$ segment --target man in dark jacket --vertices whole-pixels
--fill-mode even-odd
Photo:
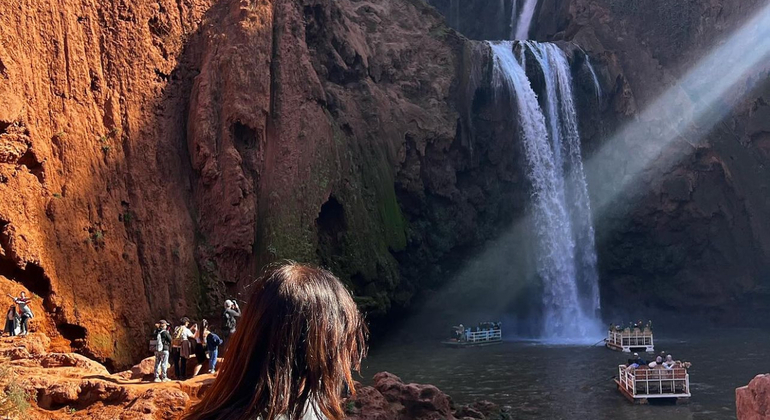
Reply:
[[[241,312],[238,306],[236,301],[232,300],[226,300],[224,304],[225,308],[223,314],[223,341],[227,344],[229,338],[236,330],[237,318],[241,316]]]
[[[216,335],[214,331],[210,331],[206,339],[206,347],[209,354],[210,365],[209,366],[209,373],[214,374],[216,368],[218,353],[218,348],[223,342],[220,337]]]
[[[156,328],[153,333],[153,338],[160,341],[155,350],[155,377],[154,382],[167,382],[171,380],[167,378],[167,373],[169,358],[169,352],[172,340],[172,338],[168,330],[168,324],[166,320],[161,320],[156,324]]]

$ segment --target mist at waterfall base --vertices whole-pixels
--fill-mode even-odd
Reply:
[[[768,73],[767,61],[770,57],[770,6],[766,6],[744,25],[725,39],[715,44],[712,51],[682,76],[628,124],[609,136],[584,162],[585,175],[591,190],[591,210],[595,221],[600,221],[625,204],[620,202],[630,190],[644,190],[648,181],[643,176],[653,164],[662,173],[697,149],[699,144],[730,112],[732,106],[742,100]],[[518,218],[494,240],[472,253],[465,255],[454,271],[454,275],[425,298],[424,309],[406,320],[405,330],[420,331],[424,338],[426,329],[435,337],[447,334],[449,326],[461,323],[472,325],[480,321],[503,320],[505,337],[509,339],[531,338],[548,340],[542,296],[546,293],[537,262],[539,257],[537,224],[539,216],[531,211]],[[600,308],[605,322],[626,322],[639,319],[673,322],[683,326],[703,324],[704,318],[670,309],[646,307],[643,302],[629,302],[628,305]],[[632,161],[622,156],[636,156]]]

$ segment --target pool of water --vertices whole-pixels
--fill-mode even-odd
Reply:
[[[617,373],[617,366],[631,356],[598,346],[545,344],[531,341],[514,341],[487,347],[458,349],[446,348],[437,343],[384,344],[373,348],[362,369],[365,384],[378,371],[388,371],[409,382],[434,384],[461,404],[483,399],[510,406],[517,419],[690,419],[735,419],[735,388],[746,384],[757,374],[768,370],[766,350],[770,344],[770,334],[763,330],[745,329],[714,329],[705,331],[679,333],[677,339],[659,337],[656,330],[656,353],[665,350],[679,360],[686,360],[693,363],[690,373],[692,399],[688,404],[652,405],[644,406],[632,405],[618,392],[612,379]],[[669,331],[666,336],[675,335]]]

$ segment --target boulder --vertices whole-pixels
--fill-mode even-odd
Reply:
[[[176,388],[170,388],[161,387],[150,389],[140,395],[135,404],[131,405],[127,411],[141,414],[147,418],[159,418],[168,419],[177,418],[186,411],[190,403],[190,397],[180,389]]]
[[[374,380],[374,388],[382,394],[389,403],[396,403],[404,406],[400,413],[400,417],[414,419],[453,419],[452,403],[450,398],[433,385],[412,384],[404,384],[399,377],[387,372],[382,372],[375,375]]]
[[[139,363],[133,366],[130,370],[131,374],[130,379],[135,379],[148,380],[153,379],[154,375],[154,369],[155,357],[149,357],[144,359]]]
[[[747,386],[741,387],[736,389],[736,413],[738,420],[764,420],[770,418],[770,374],[757,375]]]
[[[66,367],[75,367],[97,375],[109,376],[109,371],[103,365],[82,355],[74,353],[48,353],[39,358],[41,366],[45,368]]]

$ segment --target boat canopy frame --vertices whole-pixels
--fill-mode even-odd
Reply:
[[[648,329],[643,330],[638,330],[631,331],[625,330],[621,331],[613,330],[608,331],[608,336],[605,340],[606,346],[611,349],[628,353],[633,351],[654,352],[654,340],[652,331]]]
[[[633,401],[637,400],[658,399],[667,398],[686,399],[691,397],[690,389],[689,374],[686,368],[680,367],[669,369],[663,369],[629,368],[625,365],[619,365],[616,382],[620,391],[628,398]]]

